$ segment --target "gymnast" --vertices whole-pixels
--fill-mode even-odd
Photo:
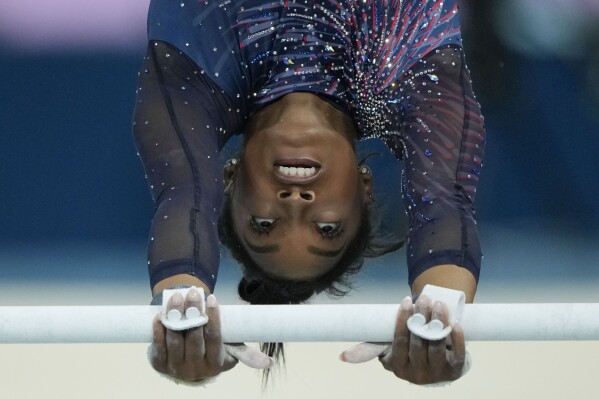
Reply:
[[[298,304],[321,292],[342,296],[349,288],[348,278],[359,270],[365,257],[378,256],[398,248],[403,240],[379,238],[373,203],[373,175],[365,161],[356,159],[356,141],[368,138],[381,139],[404,167],[401,181],[387,183],[400,186],[409,222],[406,244],[409,281],[414,299],[403,300],[398,314],[394,342],[382,345],[364,343],[342,353],[341,360],[358,363],[378,357],[384,367],[400,378],[419,384],[456,380],[461,375],[465,357],[463,329],[457,324],[448,340],[428,341],[410,334],[405,322],[415,311],[448,324],[446,306],[419,294],[426,283],[465,291],[467,301],[473,301],[479,274],[481,254],[473,207],[483,154],[484,126],[464,59],[456,0],[178,0],[153,0],[148,11],[148,52],[141,69],[133,124],[135,143],[144,166],[155,205],[148,250],[148,266],[155,303],[160,303],[162,290],[173,287],[201,286],[207,294],[208,325],[183,332],[168,330],[156,319],[150,357],[154,369],[181,380],[200,381],[232,368],[239,360],[253,367],[269,369],[282,353],[282,344],[262,344],[262,351],[242,345],[222,345],[215,289],[220,259],[221,242],[242,267],[243,277],[237,288],[241,298],[253,304]],[[186,296],[174,295],[167,306],[183,311],[190,307],[199,307],[204,299],[195,289]],[[235,134],[243,134],[242,152],[222,165],[219,157],[226,142]]]

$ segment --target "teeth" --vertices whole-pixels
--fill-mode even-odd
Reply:
[[[309,168],[299,167],[293,167],[279,166],[279,172],[285,176],[296,177],[309,177],[313,176],[316,172],[316,168],[314,167]]]

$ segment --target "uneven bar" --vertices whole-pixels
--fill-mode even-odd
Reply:
[[[398,305],[225,305],[221,306],[221,322],[224,342],[388,342],[392,340]],[[0,343],[150,343],[152,336],[151,323],[156,314],[162,310],[160,306],[19,306],[13,307],[0,307]],[[478,304],[466,305],[461,323],[469,341],[526,341],[549,340],[599,340],[599,303],[548,304]]]

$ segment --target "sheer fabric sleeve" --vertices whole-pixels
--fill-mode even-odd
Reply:
[[[474,204],[477,184],[482,163],[485,136],[483,118],[473,93],[469,72],[465,64],[462,48],[454,44],[433,50],[409,69],[397,83],[402,100],[396,107],[400,123],[399,135],[388,136],[385,141],[398,158],[403,158],[404,170],[401,183],[403,197],[410,221],[407,245],[407,253],[410,285],[419,274],[432,267],[444,264],[453,264],[466,268],[478,280],[482,255],[476,226]]]
[[[168,277],[178,274],[188,274],[196,276],[213,291],[218,272],[220,251],[217,229],[217,222],[223,195],[223,184],[219,153],[229,134],[239,128],[239,119],[229,100],[195,63],[176,48],[163,42],[156,41],[149,44],[146,58],[140,72],[133,126],[134,140],[144,168],[155,206],[148,246],[148,267],[151,286]]]

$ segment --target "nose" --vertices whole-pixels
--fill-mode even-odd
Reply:
[[[290,189],[284,189],[277,192],[277,197],[282,200],[289,201],[293,200],[307,203],[313,202],[315,198],[315,193],[310,190],[301,190],[297,187],[293,187]]]

